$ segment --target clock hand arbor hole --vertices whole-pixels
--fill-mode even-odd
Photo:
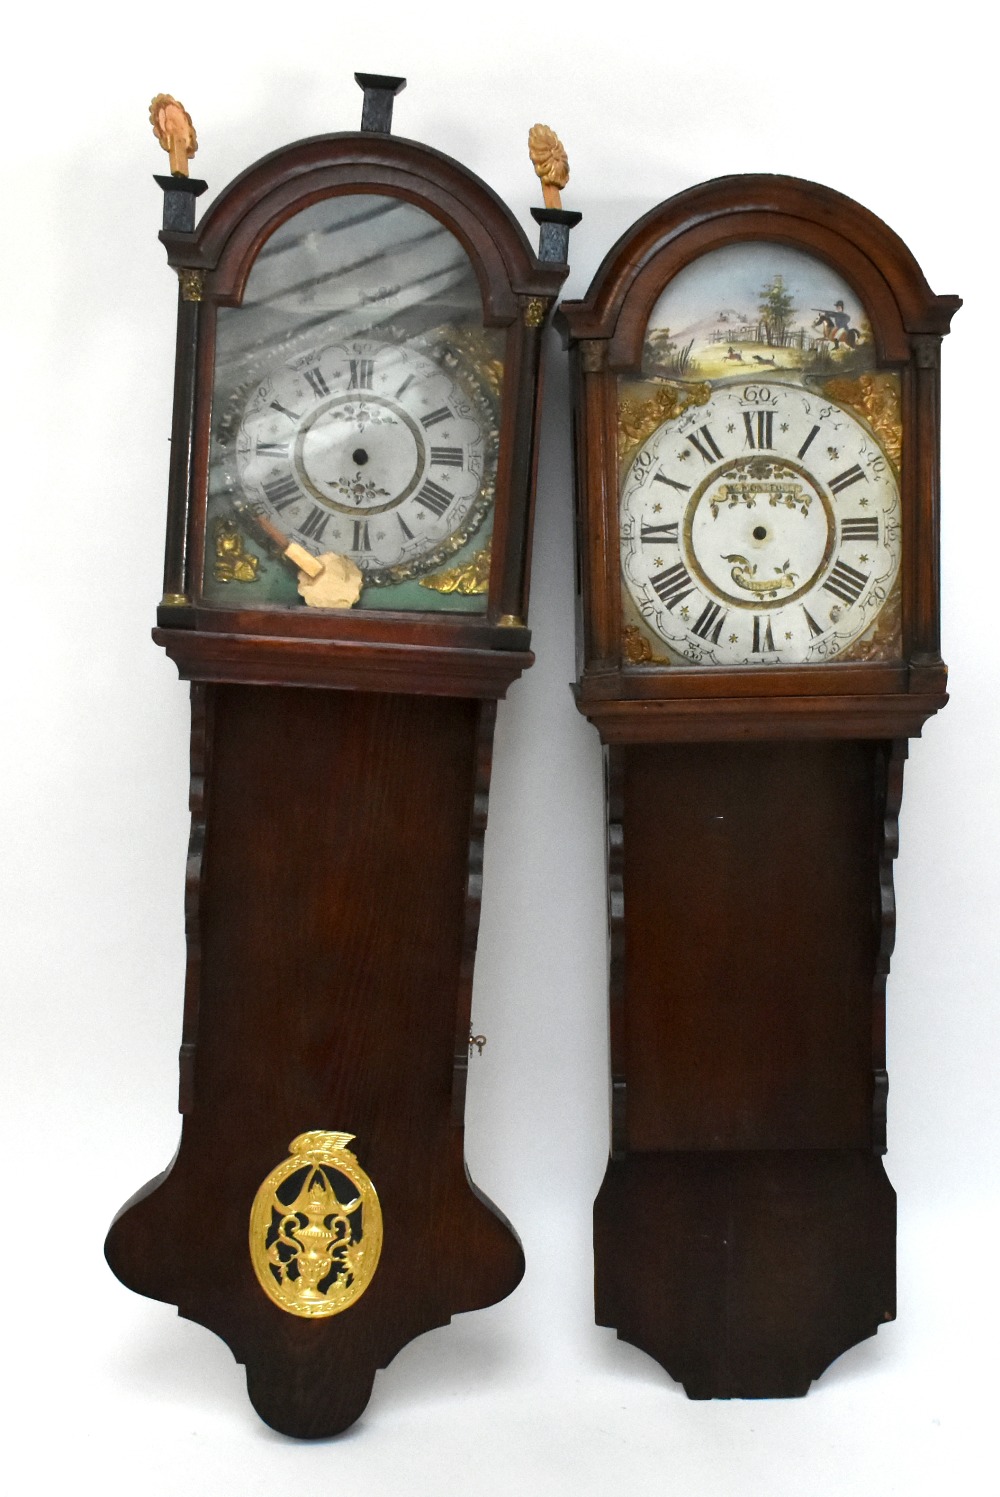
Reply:
[[[363,448],[357,447],[352,454],[352,459],[358,467],[364,466],[368,462],[369,458],[368,452]]]
[[[759,525],[754,528],[752,533],[755,540],[764,540],[767,536],[767,532],[765,527]]]

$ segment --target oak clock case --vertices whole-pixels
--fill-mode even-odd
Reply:
[[[892,870],[908,741],[947,700],[939,642],[938,553],[939,348],[959,298],[933,296],[911,253],[883,222],[851,200],[814,184],[778,177],[729,177],[665,202],[628,231],[606,257],[584,299],[559,309],[573,368],[580,615],[576,700],[605,743],[609,897],[612,1137],[608,1169],[595,1205],[596,1319],[653,1356],[695,1397],[801,1396],[836,1356],[895,1317],[895,1197],[883,1165],[886,1113],[885,988],[894,937]],[[630,1274],[620,1273],[621,1241],[630,1242]]]
[[[215,1331],[246,1366],[249,1395],[262,1419],[286,1434],[312,1438],[342,1431],[367,1405],[375,1374],[412,1337],[510,1294],[524,1271],[516,1233],[467,1176],[462,1147],[471,999],[496,702],[531,661],[526,617],[541,336],[566,268],[570,213],[537,209],[543,247],[536,257],[510,211],[480,179],[444,154],[390,135],[392,101],[404,81],[359,74],[365,97],[362,131],[314,138],[275,152],[238,177],[194,224],[200,181],[164,176],[164,245],[181,281],[165,580],[155,636],[192,686],[192,824],[186,899],[188,957],[180,1067],[181,1144],[174,1162],[121,1209],[106,1240],[107,1259],[123,1283]]]

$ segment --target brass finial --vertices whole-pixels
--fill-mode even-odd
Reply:
[[[544,124],[535,124],[529,131],[528,140],[529,154],[536,173],[542,183],[545,208],[562,209],[560,193],[569,180],[569,168],[567,155],[561,142],[553,130]]]
[[[188,160],[195,155],[198,147],[197,135],[190,116],[181,103],[168,94],[157,94],[151,101],[149,115],[154,134],[165,151],[169,154],[171,175],[188,177]]]

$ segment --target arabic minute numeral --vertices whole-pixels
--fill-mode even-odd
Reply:
[[[842,532],[844,540],[869,541],[878,542],[878,517],[848,517],[842,521]]]
[[[744,410],[743,415],[746,431],[746,443],[751,448],[773,448],[773,410],[758,410],[753,412]]]
[[[439,518],[443,515],[451,503],[454,496],[439,485],[428,479],[417,495],[417,501],[433,512]]]
[[[463,449],[459,447],[441,447],[432,445],[430,451],[430,460],[432,465],[437,465],[461,468],[463,464]]]
[[[867,480],[867,476],[858,464],[854,465],[831,480],[829,485],[832,492],[838,494],[851,485],[862,480]]]
[[[832,569],[830,575],[823,584],[823,588],[841,599],[850,606],[856,603],[869,580],[869,576],[859,571],[842,561],[838,561]]]
[[[679,544],[678,534],[679,522],[673,522],[660,525],[647,525],[642,523],[640,529],[641,544]]]
[[[721,459],[723,455],[711,434],[707,425],[702,425],[699,429],[700,437],[690,433],[687,439],[701,455],[704,461],[710,465]]]
[[[650,577],[650,583],[668,609],[672,608],[693,590],[693,582],[690,574],[682,562],[678,563]]]

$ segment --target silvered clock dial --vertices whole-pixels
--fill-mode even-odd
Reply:
[[[330,550],[350,557],[364,574],[365,583],[376,587],[419,575],[440,564],[480,526],[492,498],[495,434],[492,412],[469,372],[464,383],[432,356],[441,350],[367,339],[350,339],[314,349],[274,368],[248,397],[232,450],[231,474],[239,511],[263,520],[317,555]]]

